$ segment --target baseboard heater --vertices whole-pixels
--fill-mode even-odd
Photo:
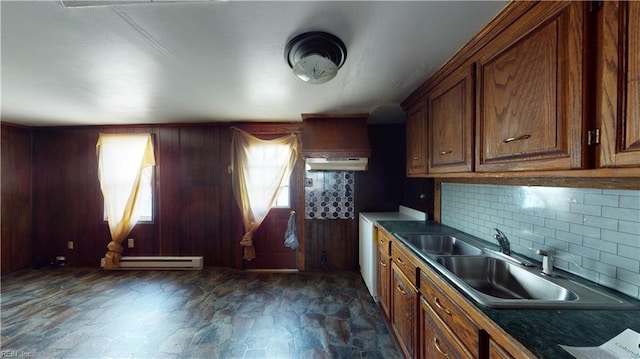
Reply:
[[[120,266],[117,268],[105,268],[105,259],[101,258],[101,267],[105,269],[114,270],[201,270],[203,267],[203,256],[123,256],[120,260]]]

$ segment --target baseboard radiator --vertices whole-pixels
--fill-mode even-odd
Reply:
[[[114,270],[201,270],[203,267],[203,256],[123,256],[120,260],[120,267],[116,268],[105,268],[105,259],[101,258],[101,267],[105,269]]]

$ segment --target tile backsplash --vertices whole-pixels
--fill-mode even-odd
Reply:
[[[306,171],[305,176],[305,191],[305,219],[354,219],[354,187],[355,175],[353,171]]]
[[[441,187],[441,223],[493,243],[494,228],[499,228],[508,236],[513,251],[538,261],[542,259],[535,254],[535,249],[552,249],[555,255],[555,266],[631,296],[640,299],[640,190],[616,190],[571,188],[443,183]]]

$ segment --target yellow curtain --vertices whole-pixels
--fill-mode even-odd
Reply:
[[[105,202],[108,222],[112,240],[107,246],[108,251],[105,255],[105,268],[119,267],[120,259],[123,249],[121,243],[134,227],[140,216],[140,203],[147,202],[152,194],[152,170],[155,163],[151,134],[100,134],[96,147],[99,162],[98,175]]]
[[[270,140],[263,140],[237,128],[233,127],[231,150],[232,184],[234,195],[241,210],[245,233],[240,243],[244,248],[243,259],[250,261],[256,257],[252,239],[253,235],[275,203],[278,194],[281,187],[288,182],[298,156],[298,143],[295,133]]]

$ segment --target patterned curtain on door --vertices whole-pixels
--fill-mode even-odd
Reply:
[[[99,162],[98,175],[102,193],[104,197],[108,223],[112,240],[107,246],[108,251],[105,255],[105,268],[119,268],[121,254],[123,250],[121,243],[134,227],[140,216],[141,203],[147,202],[152,194],[152,172],[155,162],[151,134],[101,134],[96,146]]]
[[[298,156],[298,143],[295,133],[269,140],[263,140],[237,128],[233,127],[231,151],[232,184],[234,196],[241,210],[245,233],[240,243],[244,248],[243,259],[250,261],[256,257],[252,239],[254,234],[273,206],[281,188],[288,182]]]

